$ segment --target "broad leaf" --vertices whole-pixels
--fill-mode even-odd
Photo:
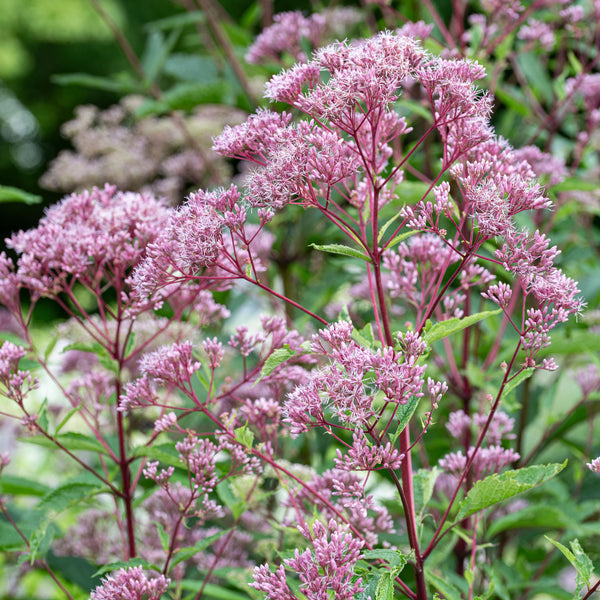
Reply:
[[[476,483],[461,503],[455,522],[461,521],[466,517],[516,495],[538,486],[556,475],[565,468],[567,461],[561,464],[538,465],[492,475]]]
[[[394,592],[393,582],[394,580],[392,573],[384,572],[380,576],[375,595],[375,600],[393,600]]]
[[[429,345],[446,337],[462,330],[476,323],[489,317],[500,313],[502,309],[490,311],[485,311],[477,313],[461,318],[453,318],[437,323],[432,326],[424,333],[423,340]]]
[[[68,508],[74,506],[100,492],[102,488],[99,483],[91,483],[83,478],[80,480],[74,480],[63,485],[51,491],[42,498],[36,508],[42,515],[36,529],[30,539],[30,556],[31,564],[33,564],[38,555],[39,550],[49,525],[56,517],[59,514]]]
[[[436,575],[427,568],[425,571],[425,577],[428,583],[442,594],[446,600],[463,600],[460,591],[451,583]]]
[[[517,387],[524,381],[533,375],[536,369],[533,367],[528,367],[521,371],[511,379],[508,382],[503,389],[502,394],[500,401],[501,402]]]
[[[547,540],[559,549],[569,561],[576,570],[578,574],[577,581],[577,593],[575,597],[579,597],[579,593],[583,588],[585,583],[589,588],[591,584],[591,577],[593,573],[593,563],[581,547],[577,538],[570,542],[571,551],[559,542],[550,538],[545,536]]]
[[[183,561],[193,557],[210,546],[228,532],[230,530],[224,530],[218,533],[199,540],[194,546],[178,549],[175,554],[174,559],[170,564],[171,568]]]
[[[264,363],[259,377],[254,384],[255,385],[263,378],[269,375],[280,365],[296,354],[296,352],[290,349],[288,346],[282,348],[278,348],[271,353]]]
[[[361,251],[357,249],[340,244],[331,244],[323,245],[311,244],[309,245],[318,250],[334,254],[347,256],[361,259],[367,262],[370,262],[370,258]]]

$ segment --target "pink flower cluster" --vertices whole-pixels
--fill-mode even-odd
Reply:
[[[330,520],[327,528],[319,521],[315,522],[311,530],[307,524],[299,526],[299,530],[306,539],[310,541],[312,548],[301,552],[297,549],[293,558],[284,560],[285,564],[299,576],[301,583],[301,590],[308,600],[320,600],[333,591],[336,600],[352,600],[363,588],[361,578],[356,578],[353,573],[353,567],[359,559],[363,543],[355,538],[349,531],[347,527],[339,526],[334,520]],[[296,596],[291,591],[286,581],[284,565],[280,565],[274,574],[267,564],[254,568],[254,581],[251,586],[266,593],[269,600],[296,600]]]
[[[147,195],[117,191],[115,187],[106,185],[102,190],[98,188],[69,196],[47,210],[38,227],[15,234],[7,241],[8,245],[20,254],[15,275],[18,286],[28,288],[34,296],[54,296],[70,289],[74,281],[79,281],[94,289],[107,280],[113,283],[142,259],[147,245],[157,237],[167,222],[169,211],[161,202]],[[2,268],[7,271],[8,266],[3,258]]]
[[[399,405],[404,404],[413,396],[419,397],[423,396],[422,388],[424,384],[423,376],[426,366],[418,364],[418,359],[426,350],[426,346],[415,334],[407,333],[398,340],[403,348],[398,350],[388,347],[374,351],[360,345],[352,339],[353,325],[348,322],[340,321],[321,331],[312,338],[311,349],[313,353],[329,359],[328,363],[320,368],[312,371],[308,382],[295,388],[289,395],[285,403],[285,421],[290,424],[293,433],[298,434],[319,426],[329,425],[326,414],[331,414],[338,423],[355,427],[370,427],[376,419],[375,398],[378,392],[382,392],[386,402]]]
[[[159,600],[166,591],[170,583],[170,579],[166,578],[161,574],[153,578],[148,578],[144,573],[142,567],[132,567],[127,569],[122,568],[115,574],[104,579],[102,585],[96,588],[91,594],[91,600]]]

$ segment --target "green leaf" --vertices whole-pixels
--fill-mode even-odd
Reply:
[[[430,500],[432,496],[435,483],[442,470],[437,467],[433,467],[430,469],[420,469],[413,474],[413,479],[415,507],[422,513],[424,508]]]
[[[311,244],[309,245],[318,250],[334,254],[347,256],[361,259],[367,262],[370,262],[370,258],[358,249],[353,248],[340,244],[329,244],[325,245]]]
[[[413,415],[417,408],[419,403],[419,398],[416,396],[411,396],[407,402],[398,406],[398,410],[396,412],[396,419],[398,424],[396,431],[398,434],[402,432],[407,425],[410,419]]]
[[[247,509],[247,503],[236,495],[232,489],[230,483],[226,480],[222,480],[217,486],[216,490],[220,500],[232,511],[232,515],[236,519]]]
[[[161,30],[155,30],[151,31],[148,37],[144,54],[141,60],[142,66],[145,76],[145,83],[148,84],[155,81],[160,74],[168,57],[179,37],[180,30],[175,27],[166,40]]]
[[[227,90],[227,84],[220,80],[208,83],[198,82],[183,82],[176,85],[163,95],[162,101],[172,110],[191,110],[200,104],[215,103],[221,102]]]
[[[374,334],[372,324],[368,323],[360,330],[353,329],[352,335],[352,339],[362,346],[366,348],[374,348],[377,344]]]
[[[0,494],[5,494],[13,496],[43,496],[50,492],[50,488],[47,486],[37,481],[34,481],[18,476],[3,474],[0,480]]]
[[[0,550],[5,551],[14,551],[23,549],[25,543],[23,539],[11,524],[5,520],[3,516],[0,519]]]
[[[595,353],[600,351],[600,336],[596,332],[588,331],[562,331],[552,335],[552,341],[550,346],[541,350],[537,356],[541,358],[551,355],[566,355],[588,353]]]
[[[498,309],[491,311],[485,311],[477,313],[461,318],[452,318],[435,324],[423,335],[423,340],[429,345],[459,331],[460,331],[480,321],[489,317],[500,313],[502,309]]]
[[[524,97],[516,89],[511,86],[504,86],[495,88],[494,95],[512,111],[522,116],[526,117],[530,115],[531,111]]]
[[[538,465],[491,475],[480,481],[476,482],[472,489],[468,492],[467,496],[461,503],[455,522],[459,522],[466,517],[516,495],[538,486],[555,476],[565,468],[567,461],[561,464]]]
[[[241,444],[248,449],[252,449],[252,445],[254,440],[254,435],[250,429],[249,430],[246,423],[242,426],[234,429],[234,435],[237,442]]]
[[[48,401],[45,397],[38,410],[37,422],[43,431],[48,431],[49,421],[48,422],[47,409]]]
[[[119,561],[110,563],[101,567],[94,573],[92,577],[98,577],[110,572],[117,571],[122,568],[128,569],[126,568],[141,566],[145,569],[161,571],[159,567],[151,563],[144,559],[135,557],[127,561]]]
[[[72,350],[74,350],[93,353],[97,358],[100,364],[109,371],[117,375],[120,373],[120,367],[118,361],[113,358],[105,347],[98,342],[86,343],[78,342],[67,345],[63,350],[62,353]]]
[[[567,178],[551,187],[553,192],[573,191],[593,191],[598,189],[598,185],[597,182],[585,180],[577,177],[570,177],[572,178]]]
[[[53,439],[68,450],[74,451],[78,450],[95,452],[107,454],[107,451],[101,443],[96,439],[77,432],[69,432],[59,435],[55,435]],[[18,438],[22,441],[48,448],[56,449],[57,445],[53,440],[43,436],[31,436],[24,438]]]
[[[516,54],[516,61],[524,74],[531,88],[538,98],[542,100],[549,106],[554,102],[554,96],[552,86],[552,81],[548,75],[548,71],[541,62],[537,54],[533,52],[520,52]]]
[[[190,558],[209,547],[214,542],[230,531],[228,530],[224,530],[215,534],[199,540],[194,546],[181,548],[176,551],[174,559],[170,564],[170,567],[174,567],[181,562]]]
[[[162,445],[144,446],[146,445],[137,447],[133,450],[133,455],[137,458],[146,457],[153,460],[157,460],[167,465],[181,468],[182,464],[179,458],[179,455],[172,444],[160,444]]]
[[[39,204],[42,200],[41,196],[29,193],[23,190],[13,187],[0,185],[0,203],[16,202],[30,205]]]
[[[191,25],[199,23],[204,23],[206,19],[205,15],[203,11],[194,11],[190,12],[186,12],[168,17],[148,23],[143,27],[148,31],[177,28],[187,25]]]
[[[533,367],[529,367],[524,369],[512,378],[508,382],[503,389],[500,401],[501,402],[518,386],[525,380],[532,376],[536,369]]]
[[[135,332],[131,332],[128,336],[126,342],[123,356],[126,360],[129,357],[130,353],[134,350],[135,346],[136,338]]]
[[[139,84],[129,76],[125,74],[111,78],[105,77],[101,77],[83,73],[74,73],[72,74],[59,74],[51,76],[51,81],[59,85],[75,85],[123,94],[135,93],[139,91]]]
[[[388,250],[399,244],[406,239],[420,232],[419,231],[411,230],[398,235],[393,238],[387,245]]]
[[[218,81],[219,77],[214,58],[209,56],[184,54],[172,54],[165,63],[164,70],[165,73],[181,81],[210,82]]]
[[[561,508],[548,503],[536,505],[530,505],[516,512],[511,513],[494,520],[489,526],[487,532],[488,540],[500,533],[507,530],[535,527],[541,527],[549,529],[561,529],[575,524]]]
[[[395,567],[405,566],[408,558],[400,551],[388,549],[376,549],[374,550],[367,550],[362,552],[363,558],[367,560],[385,560],[390,566]]]
[[[103,490],[100,484],[96,484],[81,480],[73,480],[49,492],[41,499],[36,508],[42,515],[39,524],[30,539],[30,555],[31,565],[35,562],[42,542],[46,534],[48,527],[58,514],[69,508],[78,504]]]
[[[275,349],[269,356],[264,363],[259,376],[253,385],[255,385],[265,377],[269,375],[280,365],[296,354],[296,352],[292,350],[287,345],[284,347]]]
[[[384,572],[380,576],[375,595],[375,600],[393,600],[394,593],[394,589],[393,585],[394,579],[392,573]]]
[[[396,108],[397,108],[399,113],[403,116],[407,116],[414,112],[430,123],[433,119],[432,111],[416,101],[403,98],[394,103]]]
[[[57,332],[52,338],[44,351],[44,360],[47,362],[51,353],[56,345],[57,341],[58,343],[59,336]]]
[[[581,547],[577,538],[570,542],[571,550],[552,538],[545,536],[547,540],[559,549],[569,561],[576,570],[579,577],[583,580],[577,582],[577,593],[576,597],[580,597],[578,593],[583,587],[584,582],[589,588],[591,584],[591,577],[593,573],[593,563]]]
[[[428,569],[425,569],[425,577],[428,583],[440,592],[446,600],[463,600],[460,592],[453,584],[438,576]]]
[[[169,550],[171,541],[170,536],[165,530],[161,523],[157,521],[152,521],[156,525],[157,531],[161,542],[161,546],[166,554]]]

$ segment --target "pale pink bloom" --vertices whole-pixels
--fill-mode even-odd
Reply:
[[[532,18],[528,20],[528,22],[519,29],[518,38],[527,41],[539,43],[544,50],[551,50],[554,48],[556,41],[553,29],[548,24]]]
[[[150,579],[145,575],[141,566],[139,567],[131,567],[127,569],[122,568],[116,573],[104,579],[101,585],[91,592],[90,600],[159,600],[167,590],[170,584],[170,579],[165,578],[162,574]]]
[[[593,459],[590,463],[586,463],[588,467],[592,472],[600,474],[600,457]]]

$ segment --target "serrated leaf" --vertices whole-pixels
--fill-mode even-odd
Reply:
[[[394,580],[391,573],[385,572],[381,574],[376,590],[375,597],[376,600],[393,600],[394,591],[393,582]]]
[[[435,324],[423,335],[423,340],[429,345],[446,337],[462,330],[480,321],[500,313],[502,309],[490,311],[485,311],[477,313],[461,318],[452,318]]]
[[[249,430],[246,423],[242,426],[234,429],[234,435],[237,442],[241,444],[248,449],[252,449],[252,445],[254,440],[254,435],[250,429]]]
[[[132,455],[137,458],[145,457],[153,460],[157,460],[167,465],[181,468],[182,464],[179,458],[179,455],[172,444],[160,444],[162,445],[145,446],[141,446],[134,448]]]
[[[32,205],[41,203],[42,197],[38,195],[32,194],[20,189],[13,187],[0,185],[0,203],[16,202]]]
[[[559,549],[572,565],[588,587],[591,585],[591,577],[593,573],[593,563],[581,547],[577,538],[570,542],[571,551],[559,542],[545,535],[546,539]]]
[[[176,551],[174,559],[170,564],[171,568],[185,560],[190,558],[209,547],[212,543],[216,541],[230,530],[224,530],[218,533],[199,540],[194,546],[181,548]]]
[[[362,252],[360,250],[340,244],[325,244],[327,245],[310,244],[310,246],[320,251],[327,252],[333,254],[342,255],[361,259],[367,262],[370,262],[370,258]]]
[[[287,345],[284,347],[275,349],[269,356],[264,363],[259,376],[253,385],[255,385],[265,377],[269,375],[280,365],[296,354],[296,352],[292,350]]]
[[[567,461],[561,464],[538,465],[491,475],[480,481],[476,482],[472,489],[468,492],[467,496],[461,503],[455,522],[459,522],[466,517],[516,495],[538,486],[555,476],[565,468]]]
[[[160,568],[144,559],[135,557],[127,561],[119,561],[110,563],[101,567],[94,573],[92,577],[98,577],[110,572],[117,571],[122,568],[128,569],[126,568],[141,566],[145,569],[154,570],[160,572]]]
[[[406,562],[406,556],[399,551],[388,549],[377,549],[373,550],[367,550],[362,552],[362,557],[367,560],[377,560],[379,559],[384,560],[391,566],[398,566]]]

